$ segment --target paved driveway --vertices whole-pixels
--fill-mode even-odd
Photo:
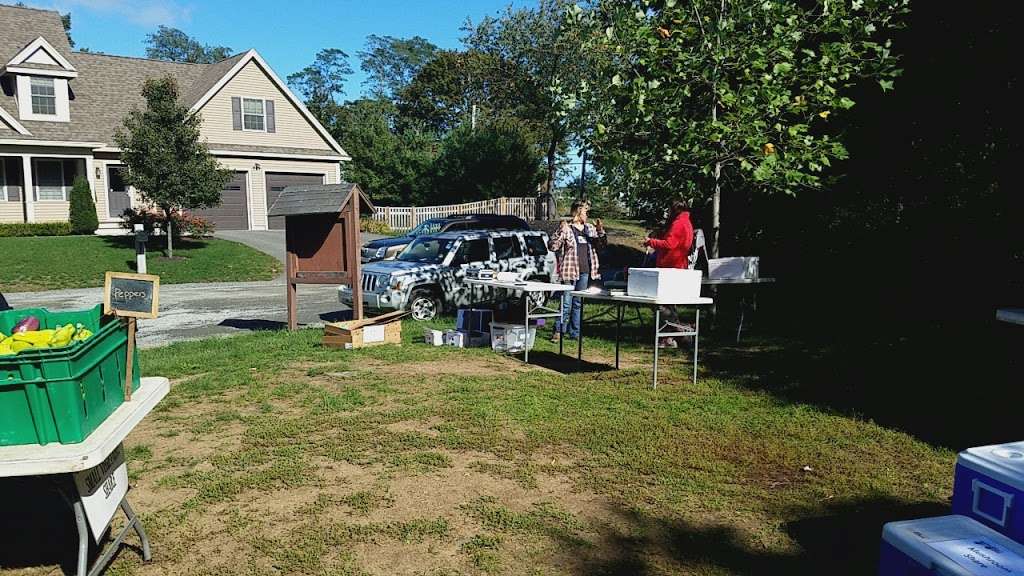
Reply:
[[[282,278],[274,281],[261,282],[163,285],[160,296],[160,316],[156,319],[139,321],[138,344],[142,347],[153,347],[181,340],[243,333],[247,331],[284,328],[287,319],[285,285]],[[4,296],[13,308],[44,307],[53,310],[72,310],[89,308],[102,302],[102,291],[100,287],[42,292],[9,293]],[[345,317],[349,309],[337,301],[337,287],[326,285],[308,285],[298,287],[299,320],[301,324],[315,325]]]
[[[218,231],[214,236],[242,243],[278,258],[281,262],[285,262],[285,237],[284,230],[256,231],[248,231],[239,230],[235,231]],[[363,243],[383,237],[379,235],[361,233]]]

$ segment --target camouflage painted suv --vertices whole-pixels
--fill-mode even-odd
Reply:
[[[471,304],[484,293],[482,288],[469,286],[463,282],[468,268],[488,268],[496,272],[509,271],[516,273],[519,279],[551,280],[555,266],[554,255],[547,250],[548,237],[543,231],[471,231],[467,232],[449,232],[417,237],[395,259],[365,264],[362,273],[363,305],[370,311],[410,310],[416,320],[430,320],[443,310]],[[339,289],[339,301],[352,305],[352,287],[342,285]]]

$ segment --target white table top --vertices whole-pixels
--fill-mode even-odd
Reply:
[[[996,316],[999,321],[1016,324],[1024,325],[1024,308],[1003,308],[997,310]]]
[[[520,282],[491,280],[467,279],[463,280],[469,284],[529,292],[570,291],[574,289],[574,285],[558,284],[545,282],[531,281]]]
[[[679,299],[658,299],[646,297],[623,295],[614,295],[607,292],[595,292],[584,290],[586,291],[572,291],[570,295],[586,299],[655,305],[709,305],[713,303],[713,299],[706,297],[694,297]]]
[[[161,377],[141,378],[140,388],[133,393],[131,401],[123,403],[91,434],[83,442],[76,444],[60,444],[8,446],[0,447],[0,477],[28,476],[71,473],[90,469],[100,464],[125,438],[135,427],[166,395],[170,389],[169,380]]]

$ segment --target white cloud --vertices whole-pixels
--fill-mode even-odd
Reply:
[[[143,26],[152,27],[163,24],[172,26],[180,23],[190,21],[192,8],[167,0],[59,0],[55,2],[57,9],[63,11],[72,11],[76,8],[90,10],[96,12],[119,15],[130,21]]]

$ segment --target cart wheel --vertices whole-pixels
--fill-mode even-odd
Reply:
[[[413,318],[418,321],[427,321],[432,320],[439,314],[441,307],[441,301],[429,290],[423,289],[413,290],[410,296],[409,305],[409,309]]]

